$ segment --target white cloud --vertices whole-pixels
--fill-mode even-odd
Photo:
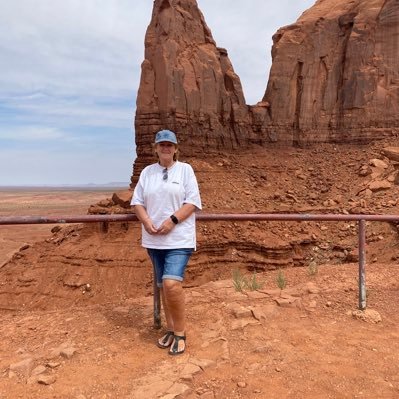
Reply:
[[[36,93],[30,96],[9,98],[7,102],[18,116],[18,120],[26,125],[30,122],[35,123],[46,121],[47,124],[56,125],[64,127],[91,126],[96,127],[131,128],[133,125],[135,103],[133,94],[125,97],[123,103],[113,102],[111,98],[98,98],[86,97],[67,98],[42,95]],[[34,100],[31,101],[32,96]]]
[[[0,26],[0,184],[39,184],[101,182],[129,180],[134,154],[133,126],[135,109],[135,100],[140,78],[140,66],[144,56],[144,35],[151,18],[153,0],[19,0],[5,1],[1,5]],[[265,92],[270,64],[271,37],[279,27],[294,22],[300,14],[314,4],[313,0],[281,0],[277,2],[264,0],[197,0],[218,45],[227,49],[235,70],[241,79],[247,103],[258,102]]]
[[[34,126],[20,127],[11,126],[0,131],[0,140],[21,141],[25,142],[28,141],[42,141],[57,140],[61,139],[65,137],[64,133],[60,130],[56,128],[40,126]]]
[[[118,96],[126,93],[139,83],[139,77],[136,72],[143,58],[144,46],[144,32],[150,19],[151,5],[146,1],[140,2],[140,6],[130,1],[114,0],[101,1],[87,0],[83,1],[40,0],[36,2],[29,0],[16,0],[2,5],[0,16],[0,34],[3,39],[0,44],[0,62],[4,65],[0,80],[3,92],[14,93],[29,91],[39,91],[54,92],[64,95],[105,95]]]

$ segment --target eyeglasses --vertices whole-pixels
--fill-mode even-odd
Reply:
[[[167,181],[168,179],[168,171],[166,167],[165,170],[164,168],[162,172],[163,174],[163,181]]]

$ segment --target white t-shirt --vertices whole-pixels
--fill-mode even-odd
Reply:
[[[198,185],[193,169],[189,164],[177,161],[172,167],[167,170],[168,178],[164,181],[164,167],[157,163],[145,167],[141,173],[133,194],[131,205],[140,205],[144,206],[153,223],[157,228],[167,219],[186,203],[194,204],[198,210],[202,208]],[[149,235],[142,225],[142,246],[146,248],[161,249],[192,248],[196,248],[195,213],[192,213],[187,219],[178,223],[167,235]]]

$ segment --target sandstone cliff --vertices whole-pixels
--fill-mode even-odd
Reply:
[[[272,51],[273,62],[266,92],[263,100],[270,103],[271,120],[264,122],[269,129],[273,129],[278,140],[301,144],[320,141],[361,142],[399,134],[399,2],[394,0],[319,0],[314,6],[303,14],[295,24],[279,29],[273,38],[274,43]]]
[[[169,128],[177,131],[184,156],[197,157],[199,153],[226,152],[256,144],[266,146],[273,142],[282,145],[304,145],[317,142],[365,142],[399,134],[399,1],[392,0],[320,0],[300,17],[296,23],[279,29],[273,38],[272,56],[273,60],[269,81],[263,99],[255,106],[246,105],[239,77],[235,74],[226,50],[217,47],[195,0],[155,0],[152,18],[145,37],[145,56],[137,102],[135,126],[138,158],[135,163],[133,183],[144,166],[154,160],[151,147],[155,132],[161,128]]]

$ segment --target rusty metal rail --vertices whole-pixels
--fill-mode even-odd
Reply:
[[[399,215],[381,215],[359,214],[348,215],[340,214],[256,214],[252,213],[244,214],[208,214],[199,212],[196,215],[197,220],[208,221],[355,221],[358,223],[359,263],[359,309],[363,310],[367,307],[366,296],[366,280],[365,276],[366,264],[366,254],[365,250],[366,236],[366,221],[395,222],[399,222]],[[97,222],[123,222],[138,221],[137,217],[133,214],[123,215],[92,215],[70,216],[22,216],[0,217],[0,225],[46,224],[92,223]],[[154,278],[154,324],[155,328],[160,328],[161,324],[160,313],[160,294]]]
[[[259,214],[255,213],[241,214],[208,214],[200,212],[196,214],[196,220],[219,221],[362,221],[372,221],[399,222],[399,215],[381,215],[359,214],[343,215],[345,214]],[[0,216],[0,225],[37,224],[81,223],[102,222],[119,222],[138,221],[137,217],[133,214],[115,214],[111,215],[91,215],[69,216],[15,216],[5,217]]]

